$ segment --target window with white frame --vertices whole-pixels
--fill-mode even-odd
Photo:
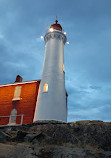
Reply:
[[[17,114],[17,110],[15,108],[13,109],[12,110],[10,114],[9,125],[15,125],[16,123]]]

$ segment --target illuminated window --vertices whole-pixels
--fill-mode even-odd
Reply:
[[[65,73],[65,67],[63,63],[63,70]]]
[[[19,86],[15,87],[15,89],[14,96],[12,100],[15,101],[16,100],[20,100],[20,98],[21,90],[22,86]]]
[[[43,88],[43,92],[48,92],[48,85],[49,84],[45,83]]]
[[[14,109],[11,111],[9,122],[9,125],[15,125],[16,123],[17,111],[18,110]]]

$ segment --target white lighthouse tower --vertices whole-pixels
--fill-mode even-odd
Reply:
[[[67,113],[66,96],[65,83],[64,56],[64,46],[67,40],[66,38],[65,31],[64,33],[60,24],[59,25],[57,20],[56,19],[56,23],[50,26],[50,28],[44,37],[45,43],[46,44],[45,51],[45,55],[42,73],[42,76],[39,91],[38,98],[36,106],[34,118],[34,122],[38,120],[54,120],[67,122]]]

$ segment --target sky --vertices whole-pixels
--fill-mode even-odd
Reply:
[[[65,45],[64,51],[65,65],[65,81],[66,89],[68,93],[68,121],[73,122],[79,120],[94,120],[111,121],[111,0],[42,0],[0,0],[0,84],[4,84],[13,83],[17,75],[21,75],[24,81],[34,80],[41,79],[41,75],[42,71],[45,48],[45,42],[39,37],[42,35],[44,36],[46,32],[50,25],[54,23],[57,15],[59,22],[67,33],[67,38],[70,43],[69,45]]]

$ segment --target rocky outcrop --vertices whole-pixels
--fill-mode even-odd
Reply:
[[[66,123],[54,121],[41,121],[34,123],[21,126],[13,126],[1,127],[0,130],[0,158],[111,158],[111,122],[93,121],[79,121],[70,123]]]

